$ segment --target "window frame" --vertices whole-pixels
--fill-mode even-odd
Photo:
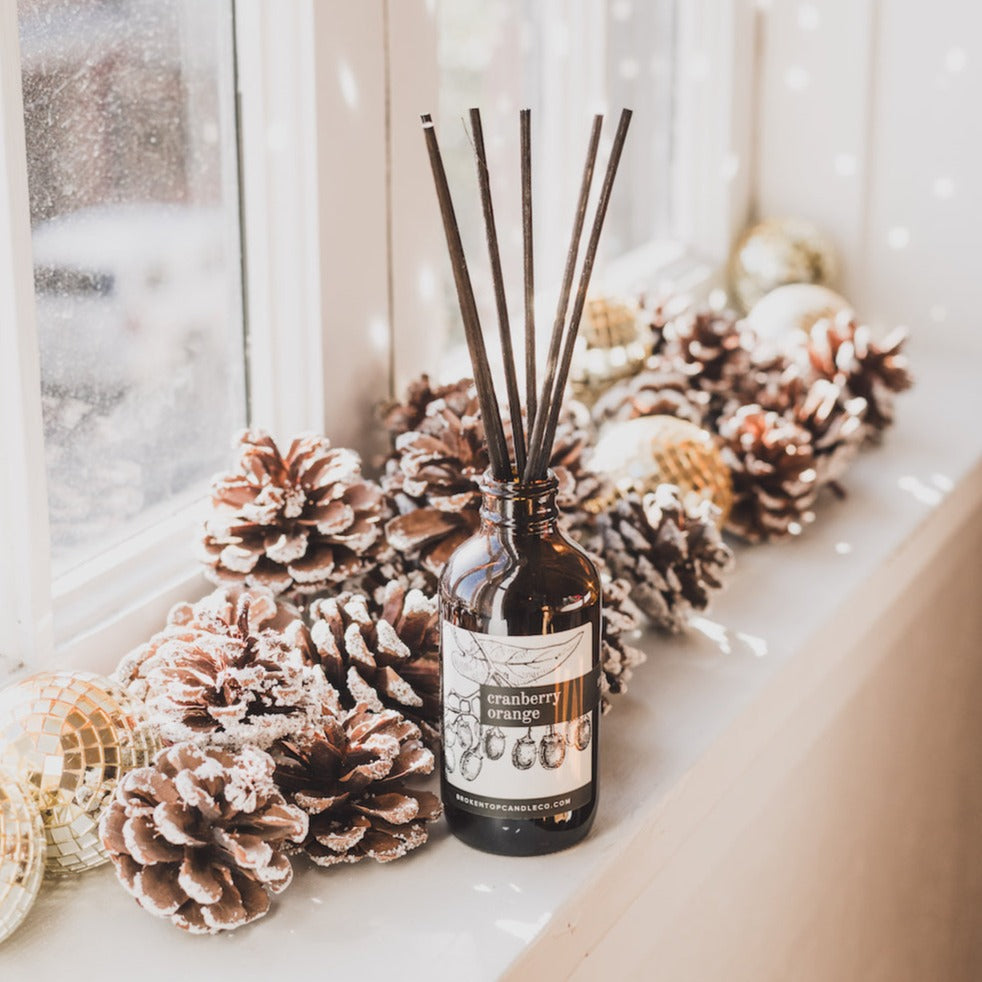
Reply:
[[[439,361],[441,299],[421,285],[442,269],[447,259],[436,210],[428,192],[430,176],[418,125],[419,112],[437,106],[437,12],[433,0],[380,0],[356,5],[340,0],[274,5],[258,0],[233,0],[245,321],[248,325],[247,376],[251,419],[282,439],[303,430],[318,430],[369,455],[383,448],[373,410],[378,401]],[[0,571],[0,677],[23,662],[36,669],[51,664],[108,670],[123,652],[160,627],[172,603],[201,595],[208,587],[193,557],[194,536],[204,511],[202,502],[187,508],[51,582],[40,391],[16,4],[0,4],[0,315],[6,371],[0,366],[4,426],[0,438],[8,465],[0,513],[0,545],[6,558]],[[675,139],[695,179],[673,190],[690,216],[683,250],[653,242],[608,268],[607,283],[670,274],[693,289],[714,281],[734,229],[745,220],[750,203],[755,6],[751,0],[693,0],[680,4],[679,64],[698,46],[713,70],[712,85],[678,72]],[[728,184],[717,178],[726,153],[746,163]],[[345,352],[345,372],[339,373],[330,353]]]

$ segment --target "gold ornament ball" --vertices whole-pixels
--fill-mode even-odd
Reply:
[[[851,304],[842,296],[826,286],[809,283],[795,283],[776,288],[756,302],[747,316],[746,321],[759,338],[781,344],[800,343],[809,335],[814,324],[821,319],[833,320],[842,312],[854,312]]]
[[[816,226],[809,222],[797,219],[772,219],[760,223],[747,230],[733,247],[729,261],[729,280],[733,298],[743,313],[748,312],[760,298],[782,285],[796,283],[833,284],[837,274],[838,262],[832,245]]]
[[[591,469],[609,475],[616,485],[632,487],[642,493],[652,490],[660,484],[668,483],[678,486],[684,500],[710,500],[718,510],[715,523],[722,529],[732,505],[732,479],[711,434],[692,423],[675,417],[660,415],[609,423],[602,430],[591,459]]]
[[[114,792],[118,779],[125,771],[150,764],[160,745],[145,719],[142,708],[109,680],[90,673],[60,671],[33,675],[0,692],[0,766],[10,771],[21,784],[36,795],[45,830],[47,870],[54,873],[80,872],[99,865],[108,859],[97,829],[103,807]]]
[[[44,872],[45,839],[41,814],[34,796],[19,784],[11,774],[0,771],[0,944],[12,934],[26,917],[39,892]]]
[[[617,380],[634,375],[642,369],[650,352],[649,347],[642,338],[638,323],[640,312],[638,307],[610,297],[599,297],[589,300],[582,320],[571,370],[571,384],[575,397],[589,407]]]

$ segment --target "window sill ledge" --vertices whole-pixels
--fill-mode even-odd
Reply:
[[[807,746],[887,653],[882,646],[856,646],[940,552],[978,514],[982,496],[982,439],[975,424],[972,363],[931,352],[917,358],[919,386],[899,403],[899,423],[882,448],[863,455],[848,476],[849,498],[824,502],[819,520],[801,540],[739,551],[739,572],[711,614],[683,639],[648,638],[650,659],[604,723],[601,809],[592,837],[570,852],[537,859],[502,859],[470,851],[439,829],[428,847],[399,864],[324,871],[299,867],[296,881],[265,921],[215,943],[189,938],[138,910],[105,868],[75,880],[49,880],[28,922],[0,951],[5,977],[55,978],[91,936],[104,936],[112,924],[115,961],[142,964],[145,981],[178,977],[264,977],[272,959],[284,976],[331,967],[334,974],[378,977],[395,970],[404,978],[565,977],[578,969],[590,975],[588,956],[658,877],[683,876],[683,890],[708,875],[707,869],[672,866],[683,845],[768,746]],[[823,701],[820,711],[800,711],[813,696]]]

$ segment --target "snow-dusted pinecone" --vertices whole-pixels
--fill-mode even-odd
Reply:
[[[746,325],[729,312],[719,312],[705,309],[686,314],[672,321],[667,328],[669,340],[664,353],[685,363],[692,378],[692,384],[710,396],[709,412],[714,417],[739,389],[751,366],[751,351],[754,339]]]
[[[276,620],[277,606],[267,592],[244,591],[233,608],[224,609],[217,593],[197,607],[182,605],[175,609],[175,621],[121,661],[116,676],[131,694],[145,701],[152,719],[166,742],[192,741],[205,745],[240,747],[249,744],[265,747],[286,736],[306,732],[316,725],[325,706],[337,705],[337,696],[314,661],[313,647],[305,627],[294,622],[283,632],[263,625]],[[234,608],[235,623],[225,620]],[[261,614],[252,616],[254,604],[261,608]]]
[[[890,425],[894,417],[894,395],[909,388],[913,383],[906,356],[902,352],[906,339],[906,332],[898,327],[881,342],[875,342],[870,328],[857,322],[847,310],[833,320],[822,320],[813,325],[808,341],[807,352],[810,367],[815,376],[835,382],[850,396],[863,398],[866,402],[865,425],[874,437]]]
[[[358,593],[344,593],[339,596],[315,601],[310,610],[312,638],[327,678],[340,693],[342,704],[349,709],[361,703],[374,710],[395,709],[422,727],[429,743],[436,743],[440,716],[439,666],[439,623],[436,597],[417,590],[406,591],[399,583],[390,583],[373,597]]]
[[[722,456],[732,474],[734,501],[726,527],[753,542],[790,534],[799,534],[805,525],[814,519],[813,507],[818,489],[817,463],[810,433],[785,415],[765,410],[755,405],[747,405],[720,420],[719,429]]]
[[[433,794],[405,786],[406,779],[433,772],[434,756],[421,742],[419,729],[394,710],[373,711],[361,705],[338,716],[325,715],[322,730],[302,740],[281,742],[271,750],[276,762],[275,780],[286,798],[309,814],[309,830],[302,847],[317,865],[328,866],[371,858],[383,863],[400,857],[426,842],[429,823],[441,815],[440,800]]]
[[[202,546],[206,575],[215,583],[267,587],[275,592],[299,596],[315,593],[364,573],[374,564],[383,518],[383,497],[378,485],[362,477],[360,456],[350,449],[334,448],[324,436],[296,437],[283,455],[269,435],[260,430],[247,430],[240,437],[240,456],[235,469],[212,480],[212,516],[206,521]]]
[[[709,401],[709,394],[697,388],[685,363],[665,356],[653,356],[648,363],[648,368],[632,377],[616,383],[593,406],[594,419],[599,423],[659,415],[673,416],[701,426],[705,422]]]
[[[267,914],[270,894],[282,892],[292,880],[292,867],[283,847],[306,839],[309,819],[302,809],[286,801],[273,782],[274,761],[268,754],[250,745],[235,753],[183,743],[162,750],[152,766],[130,771],[121,778],[113,799],[101,816],[100,834],[122,884],[144,909],[192,933],[210,933],[237,928]]]
[[[717,511],[710,501],[685,503],[675,485],[662,484],[644,495],[628,489],[598,518],[598,535],[588,544],[591,551],[599,553],[616,577],[628,580],[631,586],[630,598],[656,627],[674,632],[682,630],[692,611],[706,610],[713,592],[722,588],[724,575],[732,566],[733,554],[721,537],[716,524]]]
[[[387,544],[405,559],[407,565],[425,570],[434,586],[450,554],[478,528],[481,498],[480,483],[489,465],[485,436],[476,390],[470,380],[445,387],[445,394],[426,403],[424,414],[415,429],[398,434],[381,483],[397,515],[386,523]],[[592,441],[589,414],[574,402],[564,407],[557,426],[556,438],[549,464],[559,479],[557,502],[562,512],[570,513],[569,522],[575,525],[585,520],[581,509],[602,482],[602,476],[590,474],[586,467],[585,451]],[[581,478],[588,484],[580,488]]]
[[[612,706],[611,697],[625,693],[634,669],[646,660],[646,652],[629,643],[639,635],[640,613],[631,601],[631,583],[626,579],[613,579],[603,572],[603,635],[601,649],[602,675],[602,709],[605,714]]]

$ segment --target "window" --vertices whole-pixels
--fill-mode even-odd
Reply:
[[[634,117],[602,243],[600,281],[603,264],[672,234],[673,117],[676,49],[676,0],[587,0],[572,9],[563,0],[530,3],[523,0],[459,0],[438,5],[440,89],[439,116],[441,142],[462,229],[484,324],[494,324],[492,295],[472,150],[464,124],[469,106],[481,106],[492,176],[501,182],[518,172],[518,110],[532,108],[534,213],[538,292],[553,302],[562,273],[592,112],[606,113],[604,150],[608,148],[621,106],[642,107]],[[508,182],[512,194],[496,193],[495,206],[506,282],[521,285],[521,212],[516,180]],[[444,290],[451,324],[459,325],[452,281],[447,273]],[[551,330],[552,312],[547,303],[538,322],[540,332]],[[511,303],[522,303],[517,292]]]
[[[615,268],[631,268],[630,286],[677,257],[703,252],[717,262],[731,215],[738,222],[749,156],[739,147],[750,130],[734,101],[732,79],[752,57],[752,0],[583,0],[574,4],[557,0],[370,0],[346,4],[275,4],[257,0],[21,0],[0,6],[0,444],[6,467],[0,504],[0,667],[23,658],[108,669],[118,654],[158,627],[170,604],[206,589],[191,555],[207,477],[227,461],[231,436],[248,419],[281,437],[312,428],[373,457],[374,405],[420,372],[436,370],[447,348],[444,327],[459,323],[419,120],[420,112],[436,111],[481,299],[491,305],[472,157],[458,117],[481,104],[496,180],[495,199],[510,282],[519,283],[518,197],[502,185],[517,168],[517,109],[528,103],[534,111],[537,284],[545,306],[538,326],[548,331],[592,111],[637,107],[595,281],[608,287]]]
[[[224,461],[231,433],[246,420],[230,2],[160,3],[150,0],[99,2],[19,0],[18,11],[52,563],[55,576],[99,553],[201,494],[204,480]]]

